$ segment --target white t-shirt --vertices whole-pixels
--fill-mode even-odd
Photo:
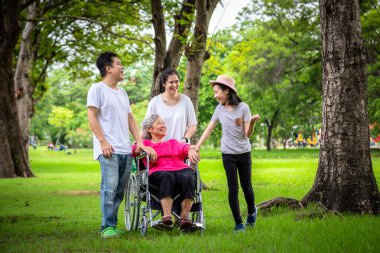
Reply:
[[[145,117],[146,118],[154,113],[158,114],[165,122],[167,129],[167,134],[164,139],[165,140],[174,139],[181,140],[184,136],[187,130],[187,128],[197,124],[196,116],[193,105],[189,97],[185,96],[187,95],[180,94],[180,99],[178,103],[173,106],[169,106],[163,102],[161,94],[152,98],[149,103]]]
[[[131,143],[129,135],[129,130],[128,113],[132,112],[127,92],[123,88],[119,87],[115,90],[109,87],[104,82],[100,82],[92,85],[90,88],[87,95],[87,107],[92,106],[99,109],[97,116],[99,122],[103,133],[106,139],[113,147],[116,154],[131,154],[132,150],[131,147]],[[93,135],[94,159],[97,159],[102,154],[99,140]]]

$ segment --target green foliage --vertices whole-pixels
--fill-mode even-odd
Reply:
[[[209,123],[216,107],[218,103],[214,98],[214,94],[209,80],[215,80],[218,75],[223,74],[229,74],[224,63],[228,54],[235,44],[230,30],[222,30],[212,37],[208,45],[211,52],[210,58],[203,65],[199,91],[198,106],[198,119],[197,136],[200,137]],[[221,132],[221,127],[219,123],[205,144],[215,147],[220,146]]]
[[[36,113],[32,120],[31,129],[31,134],[36,136],[44,143],[56,140],[59,132],[59,126],[58,128],[48,122],[48,118],[52,113],[54,107],[63,107],[73,112],[73,118],[67,122],[66,126],[67,132],[60,132],[60,143],[66,143],[73,147],[92,147],[92,133],[89,127],[87,119],[87,105],[86,107],[87,92],[92,83],[99,82],[92,77],[84,77],[78,78],[61,69],[57,69],[50,72],[45,84],[47,88],[45,95],[40,102],[35,108]],[[145,76],[151,76],[151,69],[148,64],[143,65],[141,63],[130,65],[125,69],[125,81],[119,85],[126,89],[129,96],[133,112],[139,124],[144,118],[150,91],[150,79]]]
[[[370,124],[374,124],[374,127],[371,131],[371,135],[375,137],[380,134],[380,61],[380,45],[379,41],[380,25],[380,4],[378,0],[372,1],[363,1],[362,8],[362,13],[361,17],[363,41],[366,50],[368,83],[368,113]]]
[[[48,119],[49,124],[50,124],[55,127],[60,128],[67,128],[70,120],[72,119],[73,115],[73,111],[63,107],[54,107],[53,106],[52,111]]]
[[[274,127],[273,132],[275,138],[284,141],[291,137],[291,130],[293,125],[301,125],[310,132],[321,122],[321,96],[320,45],[318,9],[315,1],[258,1],[252,1],[250,8],[246,8],[242,15],[241,23],[234,30],[238,30],[234,45],[226,58],[226,69],[230,71],[237,82],[242,99],[248,103],[253,113],[259,113],[263,122]],[[257,125],[255,130],[260,130]],[[257,18],[250,20],[252,16]]]
[[[92,147],[92,134],[91,130],[87,127],[83,128],[79,128],[79,127],[74,130],[71,130],[67,132],[66,138],[70,147],[77,148],[88,148]]]
[[[135,118],[137,122],[139,127],[143,126],[141,124],[144,118],[146,113],[146,109],[148,105],[149,100],[145,100],[134,104],[131,104],[132,111]]]
[[[151,78],[153,75],[153,69],[152,62],[142,60],[139,62],[126,66],[124,71],[125,79],[121,84],[120,82],[120,87],[124,88],[127,92],[131,103],[132,104],[138,103],[149,99],[150,92],[151,86]]]

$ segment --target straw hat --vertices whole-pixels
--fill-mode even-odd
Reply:
[[[212,86],[214,86],[216,84],[221,84],[226,86],[230,88],[236,92],[237,94],[237,91],[235,85],[235,80],[232,78],[226,75],[218,75],[217,79],[215,80],[210,80],[211,87]]]

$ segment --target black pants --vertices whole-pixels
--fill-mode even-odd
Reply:
[[[229,204],[236,224],[242,223],[242,220],[240,212],[238,194],[239,191],[238,176],[239,173],[240,182],[244,195],[247,205],[248,213],[253,215],[255,202],[254,193],[251,181],[251,152],[241,154],[236,155],[228,154],[222,154],[223,165],[226,173],[229,193],[228,194]]]
[[[160,200],[166,197],[174,198],[176,193],[180,193],[182,199],[193,199],[195,192],[195,186],[196,182],[193,169],[188,168],[177,171],[158,171],[149,176],[149,179],[151,183],[159,188],[159,198]]]

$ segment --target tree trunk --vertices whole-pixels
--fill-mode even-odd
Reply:
[[[196,19],[195,23],[193,39],[190,46],[186,48],[186,52],[185,53],[188,60],[187,64],[185,84],[184,85],[184,94],[190,97],[196,113],[198,110],[198,101],[200,82],[200,78],[203,65],[204,61],[210,57],[209,53],[206,48],[207,36],[209,23],[214,10],[219,1],[217,0],[196,0]]]
[[[0,64],[0,124],[1,128],[0,137],[0,177],[17,177],[15,176],[27,177],[33,175],[30,169],[25,146],[23,145],[21,131],[17,114],[16,95],[14,80],[13,63],[15,47],[21,30],[19,24],[19,20],[21,9],[19,0],[13,1],[1,1],[0,4]]]
[[[164,90],[159,81],[161,72],[167,68],[177,68],[181,58],[184,48],[187,43],[187,39],[190,33],[190,29],[194,18],[195,0],[183,0],[182,6],[180,12],[174,16],[175,22],[173,36],[167,51],[166,48],[166,34],[165,23],[162,4],[161,0],[151,0],[152,16],[152,21],[155,33],[154,41],[155,45],[155,58],[153,76],[153,81],[151,91],[151,98],[163,92]]]
[[[268,118],[264,120],[264,121],[266,125],[268,130],[267,131],[267,136],[266,145],[267,151],[269,151],[271,150],[272,134],[274,128],[277,123],[277,119],[279,115],[280,111],[278,110],[276,110],[273,115],[272,119],[268,119]]]
[[[19,55],[14,78],[16,90],[16,98],[19,122],[22,133],[22,141],[27,153],[27,157],[29,157],[28,153],[29,145],[29,137],[30,121],[33,111],[33,105],[32,96],[34,89],[30,82],[32,69],[36,56],[36,46],[32,44],[37,40],[33,40],[33,31],[38,23],[34,21],[26,21],[25,24],[22,35],[22,39],[20,45]],[[32,20],[36,18],[38,7],[36,2],[28,6],[28,20]]]
[[[267,134],[266,147],[267,151],[271,151],[271,147],[272,135],[273,125],[270,125],[268,122],[267,124]]]
[[[318,201],[330,210],[341,212],[345,211],[363,214],[379,214],[379,192],[373,172],[369,146],[369,131],[367,103],[367,88],[365,58],[362,45],[359,0],[350,1],[346,0],[335,1],[331,0],[320,0],[321,28],[322,42],[323,92],[322,133],[318,170],[313,186],[308,194],[301,201],[303,205],[311,201]]]

